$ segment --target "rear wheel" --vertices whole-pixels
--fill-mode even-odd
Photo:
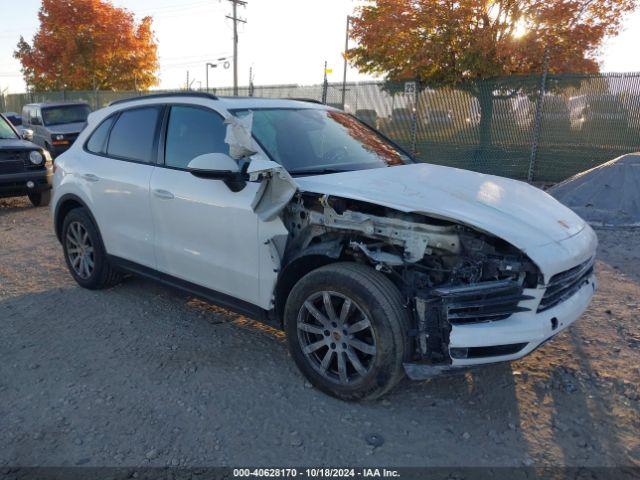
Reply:
[[[353,263],[339,263],[322,267],[306,275],[293,287],[285,308],[285,326],[289,347],[296,364],[313,385],[328,394],[346,400],[372,399],[381,396],[399,382],[404,374],[402,363],[410,351],[408,338],[409,322],[407,311],[403,306],[401,294],[393,283],[385,276],[369,267]]]
[[[51,198],[51,190],[38,193],[32,193],[28,194],[28,198],[34,207],[48,206],[50,202]]]
[[[62,240],[66,263],[71,274],[80,286],[90,289],[102,289],[116,284],[121,278],[119,272],[113,267],[109,261],[97,228],[84,208],[78,208],[69,212],[64,219],[62,233]]]

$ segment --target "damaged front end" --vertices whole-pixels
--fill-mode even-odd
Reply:
[[[364,202],[316,194],[296,193],[280,215],[290,235],[282,261],[283,268],[304,256],[322,256],[337,260],[354,261],[368,264],[390,277],[400,290],[411,313],[413,348],[411,361],[404,367],[411,378],[425,378],[450,369],[454,359],[488,354],[470,349],[450,348],[449,336],[453,325],[500,321],[518,312],[531,310],[525,304],[534,297],[525,294],[526,288],[536,288],[540,280],[539,270],[522,252],[501,239],[451,221],[410,213],[404,213],[388,208]],[[507,350],[518,346],[502,346],[497,355],[508,355]]]

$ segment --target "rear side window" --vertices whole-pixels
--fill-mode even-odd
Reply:
[[[181,106],[175,106],[171,108],[167,130],[165,150],[165,165],[171,167],[185,169],[191,160],[200,155],[208,153],[223,153],[228,154],[229,148],[225,141],[226,128],[223,117],[214,111],[191,107]]]
[[[152,163],[155,148],[154,140],[158,121],[160,109],[157,107],[145,107],[124,111],[121,113],[111,131],[108,142],[107,155],[141,162]]]
[[[108,133],[110,128],[114,121],[114,117],[111,117],[101,123],[94,131],[91,135],[87,143],[86,147],[88,151],[93,153],[102,154],[106,153],[106,145]]]

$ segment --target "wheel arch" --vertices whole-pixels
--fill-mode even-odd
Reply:
[[[284,266],[278,280],[275,291],[275,308],[276,318],[283,322],[284,309],[290,293],[296,283],[307,274],[316,269],[326,265],[340,261],[340,251],[337,255],[310,251],[302,254],[294,258]]]
[[[62,228],[66,215],[71,211],[77,208],[84,208],[87,212],[100,234],[100,231],[98,225],[91,211],[85,202],[81,198],[74,194],[65,194],[57,202],[54,212],[54,227],[56,236],[61,243],[62,239]]]

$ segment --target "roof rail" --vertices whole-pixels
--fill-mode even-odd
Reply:
[[[286,100],[289,100],[298,101],[311,103],[324,105],[324,103],[322,101],[314,99],[308,98],[297,98],[293,97],[295,98],[286,98]]]
[[[183,92],[173,92],[159,93],[149,94],[123,99],[113,101],[109,103],[109,106],[140,100],[144,100],[152,98],[173,97],[191,97],[204,98],[213,100],[217,100],[219,98],[212,94],[204,92],[185,91]]]

